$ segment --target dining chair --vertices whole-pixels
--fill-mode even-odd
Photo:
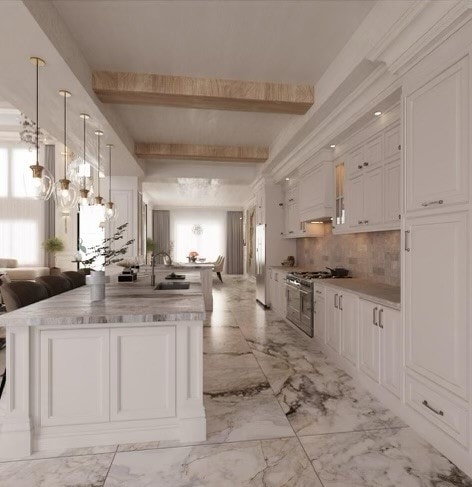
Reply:
[[[220,255],[215,263],[214,262],[213,270],[217,275],[220,281],[223,283],[222,277],[221,274],[223,270],[224,263],[225,257],[224,257]]]
[[[66,277],[59,275],[54,276],[50,275],[51,276],[42,276],[37,278],[36,282],[43,284],[46,288],[49,296],[50,297],[63,293],[72,289],[72,284],[70,280]]]
[[[0,290],[7,312],[15,311],[14,310],[48,298],[49,296],[47,289],[44,284],[38,282],[17,280],[10,283],[4,284],[0,287]]]
[[[86,284],[86,277],[84,273],[79,271],[66,271],[62,273],[62,277],[63,276],[69,280],[71,284],[73,289],[83,286]]]

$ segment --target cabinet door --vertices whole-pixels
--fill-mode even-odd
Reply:
[[[379,166],[377,169],[369,171],[363,174],[364,182],[364,225],[375,225],[383,222],[383,180],[382,182],[383,169]]]
[[[357,366],[358,358],[358,303],[359,301],[358,296],[343,292],[340,296],[339,301],[339,305],[341,321],[341,352],[344,357],[355,366]]]
[[[300,226],[299,217],[298,204],[292,203],[287,207],[288,213],[288,218],[287,222],[288,224],[288,228],[287,232],[289,236],[295,236],[299,231],[299,224]]]
[[[468,202],[468,152],[469,128],[468,113],[469,109],[468,76],[468,57],[463,59],[437,74],[426,79],[419,74],[416,80],[413,73],[404,85],[406,199],[406,210],[411,211],[439,206],[439,201],[443,201],[442,206],[452,204]]]
[[[469,220],[468,211],[413,218],[406,221],[406,239],[405,246],[411,250],[405,252],[405,290],[406,366],[462,397],[467,397],[467,376],[468,318],[470,290],[468,282],[469,250]]]
[[[400,311],[388,308],[380,308],[379,313],[380,346],[381,368],[381,384],[400,399],[402,395],[402,382],[401,380],[402,366],[401,360],[402,356],[402,336],[401,315]]]
[[[325,301],[324,294],[323,290],[315,287],[314,292],[314,304],[313,308],[314,316],[314,335],[321,343],[325,343]]]
[[[363,163],[365,162],[364,157],[364,148],[365,147],[361,146],[349,153],[347,157],[347,171],[349,177],[354,177],[360,175],[364,167]]]
[[[401,172],[400,161],[397,160],[388,164],[384,167],[384,223],[400,222],[401,208]]]
[[[401,150],[401,146],[400,127],[397,125],[386,131],[384,137],[384,156],[385,160],[389,161],[393,158],[398,158]]]
[[[346,202],[346,208],[349,226],[356,227],[363,225],[364,217],[364,180],[362,175],[349,181]]]
[[[379,317],[379,305],[369,301],[361,300],[360,303],[360,369],[367,375],[377,382],[380,382],[380,342],[378,321]]]
[[[105,422],[109,421],[109,329],[80,329],[78,330],[49,330],[41,331],[40,346],[40,378],[42,394],[40,399],[41,405],[41,426],[54,426]]]
[[[339,295],[339,291],[333,289],[327,288],[326,291],[325,316],[326,344],[339,354],[341,349],[339,307],[338,309]]]
[[[320,166],[307,173],[302,177],[300,178],[299,187],[299,207],[301,212],[320,206],[321,206],[324,200],[324,191],[322,173],[322,166]]]
[[[145,327],[117,328],[110,330],[110,394],[111,398],[110,411],[112,421],[158,418],[175,416],[176,353],[175,332],[175,326],[160,326],[158,327]]]
[[[364,157],[363,166],[364,170],[375,167],[382,163],[383,159],[383,136],[378,136],[371,140],[365,145],[364,152]]]

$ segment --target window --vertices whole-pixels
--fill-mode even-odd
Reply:
[[[44,221],[45,215],[44,202],[39,201],[26,197],[23,180],[23,175],[30,165],[35,163],[35,152],[14,143],[0,143],[0,257],[16,259],[20,265],[42,266],[44,259],[44,253],[41,246],[44,236]]]

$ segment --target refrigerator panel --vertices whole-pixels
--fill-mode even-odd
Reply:
[[[256,300],[265,307],[267,305],[266,300],[265,270],[265,225],[256,225],[256,230]]]

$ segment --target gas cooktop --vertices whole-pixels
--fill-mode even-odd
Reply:
[[[309,281],[317,279],[336,279],[342,277],[334,275],[328,271],[304,271],[302,272],[293,272],[288,275],[291,277],[296,278],[300,280],[305,280]],[[351,276],[345,276],[343,278],[348,278]]]

